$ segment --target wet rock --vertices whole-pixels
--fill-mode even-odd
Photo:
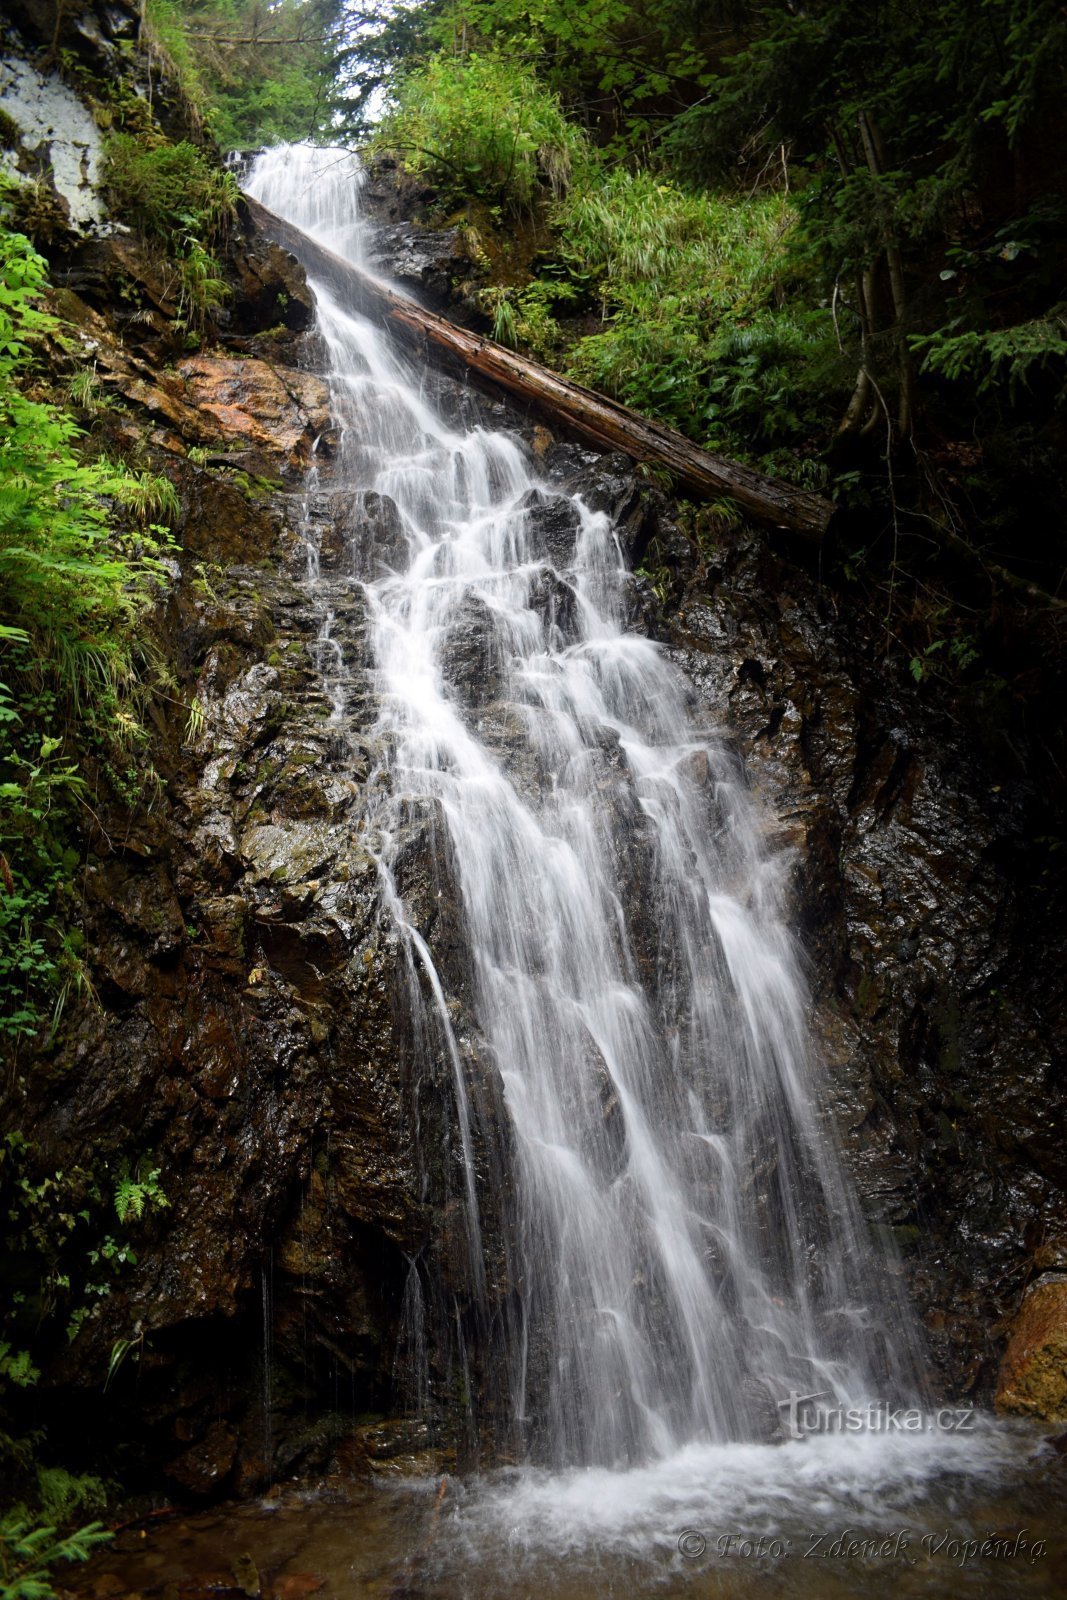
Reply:
[[[372,261],[375,269],[392,279],[404,290],[431,304],[446,302],[451,296],[454,280],[471,266],[461,245],[458,229],[430,229],[406,221],[377,227],[372,244]]]
[[[521,504],[521,509],[525,512],[534,550],[546,557],[559,572],[566,571],[573,563],[575,546],[580,524],[574,505],[568,497],[555,497],[537,489],[528,492]]]
[[[402,569],[407,561],[408,544],[398,506],[390,497],[374,491],[353,495],[351,489],[343,489],[334,494],[319,494],[314,497],[309,508],[309,516],[323,571],[341,571],[371,581],[381,576],[384,571]]]
[[[305,1600],[306,1597],[316,1593],[325,1586],[326,1580],[316,1574],[308,1572],[295,1572],[276,1578],[273,1584],[273,1600]]]
[[[314,305],[303,270],[290,254],[259,235],[250,223],[246,207],[242,201],[238,206],[242,229],[227,242],[226,258],[238,283],[229,327],[236,333],[254,333],[279,327],[298,333],[310,327],[314,318]]]
[[[240,1592],[252,1600],[257,1600],[263,1593],[261,1578],[257,1564],[250,1554],[244,1553],[234,1560],[232,1570],[235,1583]]]
[[[179,368],[190,404],[204,416],[213,419],[222,436],[272,450],[288,464],[308,459],[316,437],[329,425],[328,389],[320,379],[294,369],[272,366],[255,358],[240,360],[204,355],[183,362]]]
[[[755,794],[768,800],[767,842],[785,845],[790,898],[818,1001],[816,1030],[824,1049],[824,1092],[867,1213],[904,1251],[908,1286],[928,1330],[936,1384],[949,1392],[991,1395],[997,1356],[995,1331],[1030,1270],[1033,1240],[1064,1235],[1065,1156],[1051,1135],[1065,1108],[1052,1066],[1064,1024],[1062,998],[1049,982],[1064,943],[1052,885],[1029,899],[1016,878],[1036,801],[991,785],[965,736],[887,672],[872,623],[819,590],[803,571],[742,530],[682,564],[676,602],[657,604],[654,623],[693,685],[696,716],[734,729]]]
[[[547,569],[539,572],[532,582],[529,597],[529,605],[542,619],[551,648],[557,649],[578,638],[579,598],[574,589],[558,577],[554,571]]]
[[[100,904],[105,904],[115,911],[124,928],[132,934],[139,935],[138,946],[142,954],[151,959],[158,959],[173,953],[184,939],[185,925],[183,913],[166,872],[158,866],[132,868],[123,860],[113,860],[88,868],[85,880],[87,895]]]
[[[782,1425],[783,1413],[779,1408],[774,1394],[764,1381],[750,1376],[743,1379],[741,1386],[741,1410],[751,1437],[758,1441],[767,1443],[780,1441],[785,1437]]]
[[[294,884],[312,878],[319,878],[336,854],[336,844],[328,824],[293,821],[283,824],[264,824],[251,827],[243,833],[240,843],[241,853],[247,865],[248,881],[253,885],[259,882]]]
[[[1034,1417],[1044,1421],[1059,1422],[1067,1420],[1067,1274],[1047,1273],[1028,1288],[1013,1323],[997,1379],[996,1406],[999,1411]]]
[[[168,1476],[194,1496],[206,1496],[220,1489],[232,1471],[236,1455],[236,1436],[232,1428],[221,1420],[212,1425],[205,1436],[172,1460],[167,1467]]]
[[[283,512],[271,502],[269,487],[262,479],[257,483],[248,477],[262,464],[253,451],[230,451],[216,461],[198,465],[183,461],[168,474],[181,492],[182,515],[176,530],[188,555],[200,561],[225,566],[261,561],[285,549],[290,537]],[[210,579],[205,576],[199,581],[210,586]]]
[[[401,1455],[410,1455],[425,1449],[431,1442],[429,1427],[424,1420],[401,1418],[367,1425],[357,1430],[355,1437],[366,1456],[373,1461],[386,1460]]]
[[[446,683],[471,707],[484,706],[499,696],[503,681],[504,663],[490,608],[486,602],[473,595],[467,597],[459,608],[441,646],[442,674]]]
[[[650,516],[651,497],[649,487],[641,483],[635,472],[634,462],[627,456],[615,453],[600,458],[571,476],[567,484],[568,492],[578,495],[591,511],[603,512],[610,518],[622,548],[632,565],[640,564],[647,541],[645,532]]]

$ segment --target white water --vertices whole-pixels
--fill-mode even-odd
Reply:
[[[782,913],[782,862],[764,852],[760,816],[718,731],[690,717],[686,682],[652,643],[623,626],[628,575],[610,522],[544,482],[516,437],[481,429],[454,430],[423,397],[421,381],[373,325],[341,308],[324,284],[313,284],[343,438],[337,474],[352,487],[352,557],[369,606],[384,768],[368,788],[367,836],[380,859],[385,897],[409,952],[418,1035],[439,1040],[452,1082],[469,1289],[454,1305],[456,1362],[482,1357],[499,1389],[491,1408],[511,1447],[558,1466],[639,1466],[658,1483],[656,1463],[759,1433],[756,1414],[794,1389],[853,1404],[875,1394],[901,1400],[912,1379],[908,1336],[815,1106],[804,987]],[[338,253],[360,256],[359,171],[353,159],[296,145],[260,157],[247,187],[261,202]],[[463,997],[447,992],[432,932],[418,926],[397,885],[398,839],[415,808],[429,806],[441,829],[435,845],[459,884],[468,985]],[[358,567],[368,491],[397,506],[407,553],[393,569]],[[557,571],[524,507],[533,491],[564,505],[574,528],[573,556]],[[339,721],[347,715],[344,658],[324,593],[320,660]],[[505,1291],[485,1266],[488,1232],[503,1230]],[[417,1272],[407,1291],[421,1346],[426,1311]],[[474,640],[478,665],[457,680],[456,652]],[[491,1113],[495,1073],[507,1108],[505,1132]],[[461,998],[475,1034],[471,1049],[456,1031]],[[323,584],[313,550],[308,582]]]

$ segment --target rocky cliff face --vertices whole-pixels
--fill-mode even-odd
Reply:
[[[84,919],[95,998],[72,1007],[60,1039],[17,1084],[5,1117],[35,1130],[37,1167],[107,1175],[149,1154],[170,1204],[143,1225],[138,1262],[46,1370],[39,1407],[56,1437],[127,1478],[147,1459],[154,1479],[196,1495],[248,1489],[287,1471],[390,1469],[424,1458],[425,1431],[403,1420],[405,1357],[418,1333],[410,1296],[412,1260],[463,1298],[444,1061],[416,1071],[407,967],[360,833],[365,786],[375,781],[374,702],[360,595],[338,530],[328,393],[318,376],[310,300],[297,268],[243,223],[227,246],[234,297],[209,348],[179,357],[168,343],[166,287],[131,237],[66,238],[56,255],[58,302],[104,386],[124,407],[105,420],[113,443],[167,474],[181,495],[180,557],[156,627],[176,688],[152,710],[157,793],[131,811],[105,790],[85,846]],[[831,1108],[870,1217],[894,1236],[930,1340],[939,1387],[988,1397],[1007,1319],[1030,1279],[1067,1263],[1062,1048],[1063,895],[1039,841],[1041,809],[1020,765],[989,756],[983,707],[940,704],[888,671],[877,626],[772,538],[706,521],[699,532],[620,458],[599,460],[488,401],[480,414],[523,435],[549,478],[614,512],[633,556],[668,573],[659,591],[635,581],[634,616],[689,673],[696,701],[725,723],[779,822],[773,844],[793,853],[797,931],[808,953]],[[448,862],[432,814],[411,814],[401,890],[459,997],[465,980]],[[463,272],[452,241],[399,223],[393,214],[384,263],[426,293],[447,294]],[[456,681],[472,697],[490,693],[475,615],[452,655]],[[389,503],[368,494],[362,508],[365,559],[387,557],[397,534]],[[328,639],[304,583],[309,537],[319,549],[334,621]],[[350,678],[345,723],[329,720],[336,649]],[[549,500],[531,510],[561,557],[568,537]],[[474,405],[463,385],[440,378],[440,399],[460,416]],[[135,1351],[104,1396],[101,1390],[117,1340]],[[463,1448],[464,1397],[455,1395],[450,1445]],[[429,1353],[443,1384],[450,1352]]]
[[[982,742],[981,709],[940,704],[888,671],[877,621],[861,614],[760,538],[726,536],[693,575],[661,625],[701,696],[737,733],[752,779],[771,801],[794,859],[798,934],[807,952],[834,1116],[868,1214],[896,1239],[925,1329],[938,1383],[954,1393],[987,1399],[1005,1326],[1024,1284],[1034,1275],[1062,1263],[1065,1247],[1062,1050],[1064,1042],[1062,880],[1032,833],[1043,831],[1041,799],[1017,771],[989,761]]]

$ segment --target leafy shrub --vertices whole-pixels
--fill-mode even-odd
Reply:
[[[175,510],[174,490],[163,480],[147,478],[104,460],[82,460],[76,450],[80,431],[71,415],[22,391],[34,339],[56,327],[37,303],[46,281],[45,264],[22,235],[0,232],[0,615],[0,763],[0,1035],[17,1036],[34,1028],[45,995],[58,1002],[78,969],[74,934],[64,927],[57,898],[77,859],[69,845],[71,814],[82,784],[63,737],[76,724],[82,740],[106,748],[135,738],[139,724],[130,707],[137,694],[135,626],[163,580],[162,529],[146,522]]]
[[[422,174],[435,183],[445,204],[477,197],[514,215],[530,210],[542,193],[565,194],[575,169],[589,157],[583,133],[566,119],[557,99],[526,66],[498,55],[473,53],[465,56],[439,54],[400,82],[394,105],[375,136],[375,148],[397,154],[408,171]]]
[[[556,220],[561,231],[564,257],[592,276],[599,286],[605,307],[653,311],[662,293],[684,294],[702,302],[708,312],[741,314],[765,302],[781,274],[783,242],[796,218],[788,199],[772,193],[745,200],[688,192],[647,169],[600,169],[592,180],[569,194],[557,209]]]
[[[570,374],[710,445],[743,454],[797,442],[820,425],[829,393],[846,383],[829,311],[786,312],[775,305],[786,268],[786,244],[796,216],[786,198],[773,194],[744,199],[690,193],[647,170],[618,169],[568,196],[556,209],[563,258],[599,297],[606,326],[578,341],[568,357]]]
[[[238,191],[232,174],[213,167],[197,148],[185,141],[152,145],[122,132],[112,134],[107,141],[105,179],[118,216],[144,234],[172,245],[191,234],[204,242],[214,239],[233,215]]]
[[[200,79],[194,47],[189,37],[188,20],[177,0],[143,0],[142,10],[143,20],[141,38],[151,62],[163,65],[180,85],[185,99],[196,114],[202,111],[206,93]]]
[[[0,597],[8,623],[8,649],[31,642],[34,660],[46,664],[76,708],[102,688],[120,683],[131,673],[130,623],[142,612],[164,574],[158,541],[140,529],[123,539],[116,533],[116,508],[125,505],[137,513],[174,508],[173,490],[104,460],[82,461],[74,448],[81,431],[71,416],[54,406],[28,397],[17,382],[30,357],[30,339],[56,326],[36,305],[46,281],[46,265],[22,235],[0,233],[0,428],[4,465],[0,489]]]
[[[962,327],[962,316],[932,334],[912,337],[911,348],[922,355],[924,370],[954,380],[969,379],[979,395],[997,385],[1004,385],[1013,404],[1022,388],[1028,387],[1042,374],[1052,374],[1061,393],[1067,368],[1067,303],[1055,306],[1047,316],[1002,329],[980,331]]]
[[[479,303],[493,318],[493,338],[502,344],[527,350],[540,360],[550,363],[559,360],[565,344],[565,335],[555,313],[580,297],[581,291],[577,285],[565,281],[535,280],[521,287],[495,286],[479,291]]]
[[[258,0],[147,0],[146,17],[150,39],[171,59],[185,90],[223,150],[255,149],[278,142],[337,137],[336,113],[341,85],[336,75],[338,50],[343,48],[344,17],[334,0],[273,0],[268,8]],[[361,20],[360,43],[366,38],[366,25]]]

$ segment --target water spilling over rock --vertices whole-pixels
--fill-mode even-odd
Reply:
[[[350,687],[331,597],[340,584],[363,590],[370,620],[380,766],[369,784],[364,836],[408,957],[412,1052],[445,1067],[453,1104],[451,1143],[431,1158],[445,1164],[452,1207],[450,1273],[412,1261],[406,1350],[415,1394],[428,1398],[425,1319],[436,1317],[475,1428],[493,1429],[498,1446],[553,1462],[615,1465],[663,1457],[690,1441],[753,1438],[775,1431],[777,1405],[791,1390],[850,1403],[912,1383],[907,1321],[890,1296],[814,1100],[804,984],[781,910],[781,861],[763,848],[765,824],[727,740],[691,716],[687,682],[653,643],[625,628],[630,580],[612,520],[542,478],[514,436],[447,423],[380,332],[313,284],[339,434],[330,482],[345,489],[341,549],[323,548],[320,522],[308,515],[309,587],[323,610],[318,652],[339,733],[355,732],[365,704]],[[343,153],[292,145],[261,156],[247,186],[261,202],[342,255],[360,253],[359,166]],[[459,924],[406,894],[404,852],[413,816],[430,827],[440,878],[458,886]]]

